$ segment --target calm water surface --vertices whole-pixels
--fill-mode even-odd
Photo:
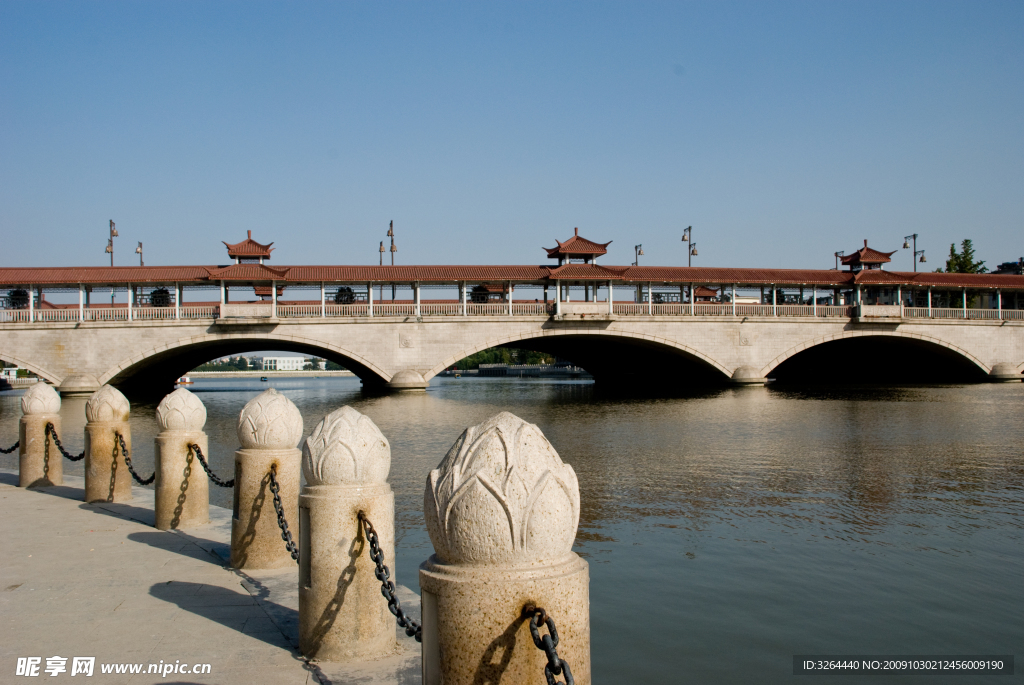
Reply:
[[[287,394],[304,414],[306,434],[328,412],[347,403],[373,418],[392,444],[391,483],[396,493],[398,581],[417,589],[417,565],[432,552],[422,517],[423,482],[464,428],[505,409],[538,424],[579,477],[583,510],[575,550],[590,561],[593,668],[598,683],[791,683],[793,654],[1024,654],[1024,384],[822,390],[729,389],[675,399],[629,400],[603,398],[590,384],[494,379],[435,379],[426,393],[367,398],[355,379],[200,381],[192,388],[206,404],[213,470],[230,477],[237,415],[243,404],[270,385]],[[155,405],[135,405],[131,416],[138,471],[152,472]],[[1024,682],[1024,663],[1015,676],[871,677],[869,682]],[[64,445],[81,451],[84,400],[63,401]],[[0,439],[5,447],[16,439],[20,392],[0,393]],[[796,679],[816,683],[864,681],[864,676],[806,677]],[[210,486],[213,504],[230,507],[230,491]],[[0,466],[17,468],[16,455],[0,457]],[[82,466],[65,461],[66,473],[81,474]]]

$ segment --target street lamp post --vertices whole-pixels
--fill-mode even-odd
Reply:
[[[391,258],[391,265],[394,266],[395,254],[398,250],[395,244],[393,226],[393,219],[389,225],[389,230],[387,234],[390,238],[391,242],[390,248]],[[392,300],[394,303],[395,297],[395,284],[392,282]]]
[[[114,264],[113,259],[113,238],[119,236],[115,226],[115,222],[112,220],[109,221],[109,232],[108,243],[104,251],[110,254],[111,268]],[[111,286],[111,306],[113,306],[115,299],[115,291],[113,286]]]
[[[916,240],[919,235],[915,233],[905,237],[903,247],[903,249],[907,249],[911,247],[911,242],[912,240],[914,253],[912,261],[915,273],[917,270],[917,262],[926,263],[925,252],[924,248],[920,251],[916,249]],[[920,254],[920,259],[918,260],[918,256]]]
[[[140,257],[140,266],[144,266],[143,257],[143,244],[140,240],[137,247],[135,251]]]
[[[634,246],[635,254],[635,260],[632,266],[638,266],[638,257],[644,255],[642,247],[642,243]]]
[[[688,255],[688,267],[692,265],[692,256],[698,256],[696,249],[696,243],[692,242],[692,226],[688,226],[683,232],[682,241],[688,243],[687,251]]]
[[[839,268],[839,261],[841,257],[845,256],[845,252],[841,250],[834,253],[834,254],[836,261],[836,266],[835,268],[838,272]]]

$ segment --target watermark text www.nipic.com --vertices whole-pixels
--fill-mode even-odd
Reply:
[[[180,660],[152,663],[103,663],[96,665],[96,657],[17,657],[15,676],[35,677],[44,676],[54,677],[61,675],[90,677],[96,674],[155,674],[164,677],[181,674],[194,675],[211,674],[211,664],[195,663],[184,663]]]

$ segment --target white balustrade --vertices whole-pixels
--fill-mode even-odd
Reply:
[[[469,303],[467,306],[467,315],[493,315],[498,316],[503,315],[508,316],[508,303],[488,303],[484,304],[478,303]]]
[[[543,303],[537,302],[539,303],[512,303],[512,311],[513,315],[547,315],[547,306]]]
[[[283,305],[279,303],[277,307],[277,314],[279,318],[296,318],[321,317],[321,307],[319,304],[287,305]]]
[[[374,316],[415,316],[415,305],[410,303],[409,304],[401,303],[374,303]]]
[[[327,317],[342,317],[367,316],[369,305],[365,303],[361,304],[327,304],[325,307]]]
[[[461,303],[457,302],[451,303],[421,303],[420,307],[422,315],[435,315],[452,316],[461,315]]]

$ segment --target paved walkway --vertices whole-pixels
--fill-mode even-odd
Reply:
[[[65,476],[64,486],[28,490],[17,487],[16,473],[0,469],[0,518],[4,523],[0,567],[0,682],[60,682],[200,684],[396,683],[411,685],[421,683],[419,644],[401,634],[399,654],[377,661],[351,665],[306,662],[298,651],[297,569],[246,574],[226,567],[230,538],[230,511],[211,506],[211,524],[184,532],[153,529],[153,491],[134,487],[134,501],[122,504],[84,505],[82,477]],[[208,674],[146,674],[150,664],[211,664]],[[95,657],[94,680],[71,679],[72,657]],[[39,680],[16,677],[18,657],[41,657]],[[402,605],[418,620],[420,598],[407,588],[400,588]],[[106,664],[141,664],[141,674],[100,672]],[[66,672],[53,676],[46,672],[48,656],[67,657]]]

